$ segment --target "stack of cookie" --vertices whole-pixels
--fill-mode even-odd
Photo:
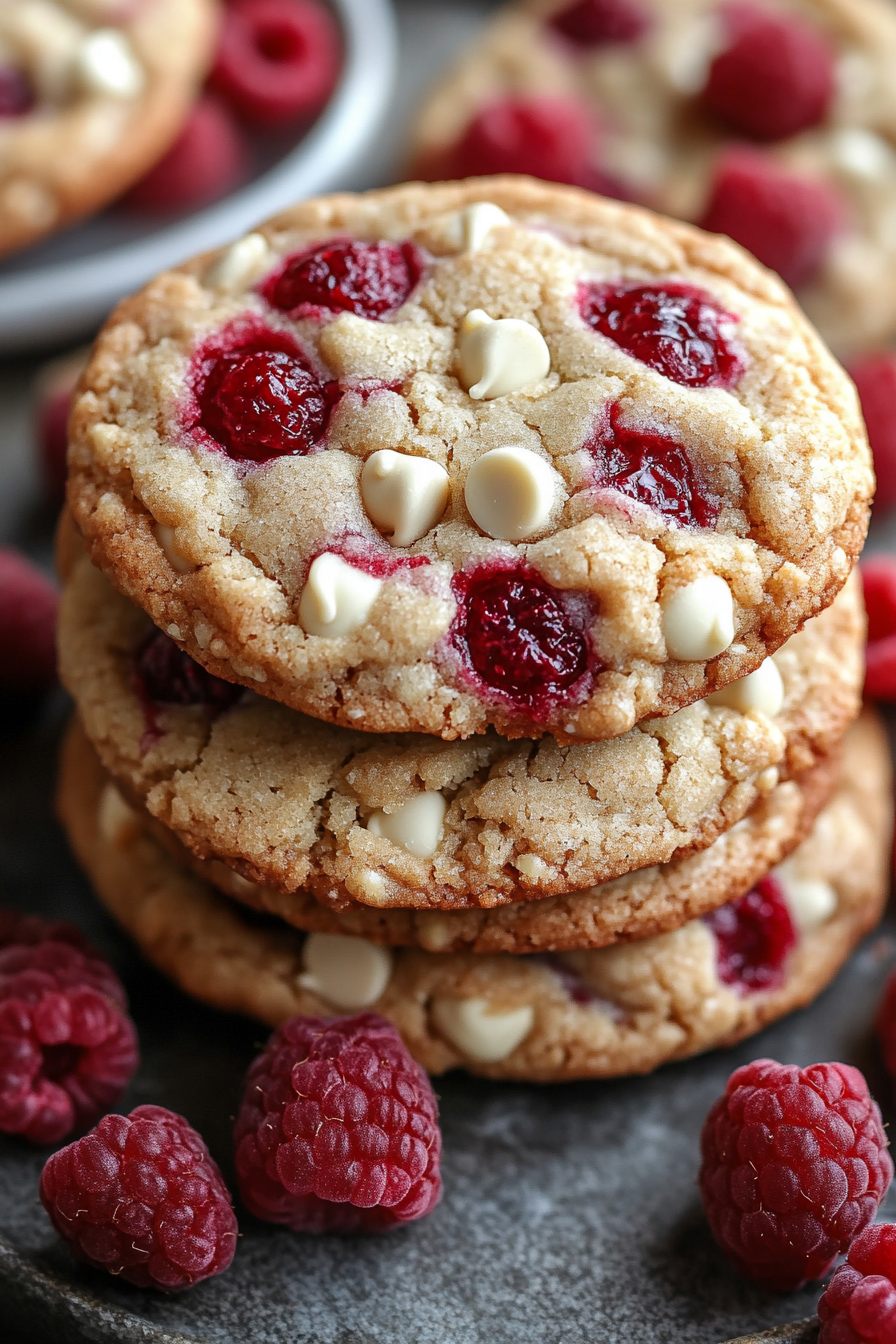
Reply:
[[[275,1023],[292,1014],[377,1010],[392,1019],[429,1070],[462,1066],[493,1076],[548,1079],[632,1073],[745,1035],[819,992],[881,911],[890,819],[888,757],[878,724],[859,714],[864,620],[855,565],[864,537],[874,478],[853,388],[780,283],[732,243],[582,191],[499,177],[330,198],[302,205],[224,250],[161,276],[117,310],[98,339],[70,421],[69,514],[60,533],[62,674],[79,710],[61,761],[60,810],[77,854],[103,901],[153,961],[198,998]]]

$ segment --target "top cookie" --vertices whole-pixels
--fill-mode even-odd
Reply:
[[[163,154],[180,129],[211,57],[216,30],[216,0],[140,0],[124,4],[119,0],[0,0],[0,253],[20,247],[101,207],[139,178]]]
[[[863,541],[874,476],[853,388],[779,282],[729,242],[588,193],[518,179],[495,179],[326,198],[299,206],[228,249],[163,275],[118,308],[98,339],[71,418],[69,502],[95,562],[208,670],[322,719],[372,731],[417,730],[455,739],[495,728],[505,736],[614,737],[646,717],[664,716],[751,672],[840,590]]]
[[[804,309],[841,353],[896,335],[896,236],[890,224],[896,206],[896,11],[882,0],[523,0],[503,11],[431,95],[415,124],[413,172],[436,178],[509,171],[559,179],[634,200],[734,237],[797,289]]]

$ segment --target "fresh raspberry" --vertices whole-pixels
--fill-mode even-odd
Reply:
[[[820,1063],[804,1069],[763,1058],[736,1070],[728,1080],[726,1091],[711,1108],[701,1135],[702,1163],[699,1178],[700,1191],[714,1237],[738,1271],[766,1288],[788,1292],[827,1274],[834,1260],[873,1218],[894,1174],[878,1107],[870,1096],[865,1079],[857,1069],[840,1063]]]
[[[578,306],[585,322],[634,357],[678,384],[694,387],[716,386],[730,389],[744,371],[744,359],[726,331],[737,321],[704,292],[686,284],[671,283],[663,285],[597,282],[581,286]]]
[[[538,721],[546,717],[555,705],[573,700],[589,673],[589,645],[586,629],[590,613],[572,595],[555,588],[526,563],[507,568],[484,565],[471,572],[456,575],[453,586],[458,608],[452,631],[453,643],[477,680],[516,710]]]
[[[617,43],[630,43],[636,41],[650,26],[650,17],[644,9],[632,0],[573,0],[572,4],[553,16],[550,21],[550,26],[574,43],[586,47],[593,47]]]
[[[818,1314],[821,1325],[817,1344],[893,1344],[896,1339],[896,1225],[891,1223],[869,1226],[850,1245],[846,1263],[839,1267],[819,1300]]]
[[[785,959],[796,943],[796,935],[788,907],[779,883],[770,875],[758,883],[750,892],[704,917],[716,937],[718,974],[723,983],[733,986],[742,994],[777,988],[783,982]]]
[[[863,563],[861,571],[868,622],[868,641],[866,653],[865,694],[871,698],[889,702],[896,701],[896,558],[881,556]]]
[[[422,271],[422,260],[413,245],[382,242],[371,244],[341,238],[312,250],[291,256],[264,285],[264,294],[270,304],[294,318],[311,315],[318,311],[349,312],[371,320],[383,320],[405,303],[418,282]]]
[[[0,546],[0,692],[13,692],[27,695],[43,693],[56,683],[55,633],[58,597],[56,588],[42,572],[15,548]]]
[[[239,185],[248,175],[248,153],[240,131],[227,109],[214,97],[205,94],[195,104],[178,138],[168,151],[141,180],[129,189],[121,203],[127,209],[139,212],[164,213],[191,210],[219,199]]]
[[[225,681],[208,672],[198,664],[166,634],[160,630],[152,630],[135,653],[134,666],[138,692],[140,699],[154,706],[176,705],[205,707],[215,714],[219,714],[230,708],[243,693],[243,687]]]
[[[19,117],[27,114],[34,108],[36,101],[34,92],[26,76],[19,68],[12,66],[0,66],[0,119]]]
[[[126,1115],[106,1115],[91,1132],[49,1157],[40,1181],[40,1198],[57,1232],[68,1242],[76,1258],[139,1286],[179,1291],[225,1270],[232,1261],[236,1245],[237,1223],[228,1189],[201,1136],[180,1116],[160,1106],[142,1104]]]
[[[339,73],[341,54],[338,30],[330,12],[314,0],[232,0],[225,10],[211,83],[237,114],[256,127],[267,129],[310,118],[320,110],[331,95]]]
[[[238,1187],[245,1205],[259,1218],[309,1232],[383,1231],[429,1214],[439,1200],[441,1139],[436,1098],[426,1074],[411,1057],[393,1025],[374,1013],[325,1020],[297,1016],[282,1025],[250,1067],[234,1133]]]
[[[822,122],[835,91],[836,52],[817,27],[794,15],[773,13],[750,3],[735,3],[726,7],[724,14],[730,42],[713,60],[701,99],[705,108],[727,122],[735,130],[757,140],[772,141],[786,138]]]
[[[856,384],[872,450],[877,481],[875,504],[887,509],[896,506],[896,416],[893,411],[896,404],[896,351],[883,351],[865,355],[849,365],[848,369]]]
[[[73,927],[0,911],[0,1131],[41,1144],[56,1143],[74,1128],[91,1121],[118,1098],[138,1065],[137,1033],[128,1015],[125,991],[110,967]]]
[[[794,290],[809,283],[822,268],[833,240],[845,227],[846,209],[843,200],[831,184],[786,173],[760,152],[745,148],[731,148],[719,161],[706,211],[699,224],[708,231],[726,234],[753,253],[759,261],[777,272]]]

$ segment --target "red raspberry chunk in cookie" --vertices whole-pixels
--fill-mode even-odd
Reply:
[[[846,1263],[838,1267],[818,1303],[820,1327],[817,1344],[892,1344],[896,1337],[896,1225],[891,1223],[868,1226],[850,1246]]]
[[[868,621],[868,642],[866,653],[865,695],[886,702],[896,702],[896,558],[882,557],[863,562],[861,570]]]
[[[0,547],[0,692],[39,694],[49,689],[56,681],[55,633],[58,596],[54,584],[25,556],[12,547]]]
[[[314,315],[315,311],[350,312],[369,320],[384,320],[404,304],[417,284],[423,269],[421,258],[412,244],[366,243],[342,239],[293,256],[264,284],[264,296],[272,306],[294,317]]]
[[[550,21],[551,27],[573,42],[584,47],[593,47],[617,43],[630,43],[636,41],[650,26],[650,17],[642,7],[631,0],[575,0],[572,4],[553,16]]]
[[[134,658],[135,675],[141,700],[152,706],[198,706],[208,709],[214,714],[220,714],[233,705],[243,692],[243,688],[216,677],[200,666],[163,631],[154,629],[139,647]]]
[[[879,1111],[859,1070],[841,1063],[819,1063],[803,1069],[762,1058],[732,1073],[724,1095],[711,1107],[701,1135],[702,1164],[699,1179],[700,1192],[715,1240],[740,1272],[770,1290],[791,1291],[828,1273],[835,1259],[872,1220],[892,1179],[893,1167]]]
[[[338,76],[341,59],[338,31],[329,11],[315,0],[231,0],[224,10],[222,29],[212,77],[212,84],[243,119],[260,128],[273,128],[313,116],[328,100]]]
[[[847,211],[842,198],[832,185],[787,173],[759,151],[738,148],[727,151],[719,163],[701,226],[711,232],[724,233],[751,251],[758,260],[778,273],[795,290],[811,282],[822,268],[834,239],[845,227]]]
[[[757,140],[771,141],[785,138],[822,122],[835,90],[836,51],[816,27],[795,15],[777,14],[748,3],[734,3],[724,11],[730,41],[712,63],[702,97],[703,105],[739,132]]]
[[[742,994],[774,989],[783,983],[785,960],[796,943],[796,935],[788,907],[779,884],[771,875],[759,882],[753,890],[704,918],[716,937],[718,974],[722,982],[735,988]]]
[[[715,526],[720,510],[719,502],[708,491],[685,448],[669,435],[648,427],[633,428],[620,423],[620,406],[614,402],[602,417],[594,436],[585,446],[595,461],[595,482],[598,488],[616,491],[651,508],[679,526],[709,528]]]
[[[25,74],[16,66],[0,66],[0,119],[17,117],[25,115],[34,109],[36,99],[33,90]]]
[[[248,160],[242,134],[227,109],[214,97],[204,96],[194,106],[177,140],[145,177],[132,187],[121,200],[126,209],[144,212],[170,212],[192,209],[221,198],[233,189],[247,176]]]
[[[888,509],[896,505],[896,351],[883,351],[866,355],[847,367],[856,384],[872,450],[877,481],[875,504]]]
[[[453,585],[459,608],[453,627],[453,642],[475,678],[486,691],[497,696],[514,711],[540,721],[558,704],[571,702],[590,674],[589,643],[586,628],[588,604],[546,582],[530,565],[521,564],[511,568],[484,566],[456,577]]]
[[[630,284],[624,282],[583,284],[578,300],[583,320],[632,356],[677,383],[692,387],[731,387],[743,373],[745,361],[727,331],[737,321],[702,291],[686,284]]]

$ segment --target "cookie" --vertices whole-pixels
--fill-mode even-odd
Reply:
[[[0,7],[0,254],[21,247],[102,207],[144,174],[159,159],[180,131],[212,56],[217,24],[215,0],[141,0],[136,4],[121,4],[119,0],[4,0]]]
[[[336,910],[353,901],[379,908],[464,909],[565,894],[708,846],[782,779],[808,768],[834,746],[858,711],[862,674],[863,617],[857,576],[853,576],[834,604],[788,643],[751,681],[723,694],[740,709],[704,700],[664,719],[646,721],[618,740],[562,745],[553,738],[507,740],[493,733],[453,744],[420,735],[369,735],[326,725],[207,675],[83,558],[63,591],[58,632],[61,676],[77,704],[88,736],[114,779],[197,855],[221,859],[247,879],[290,892],[302,887]]]
[[[248,881],[219,859],[200,859],[165,826],[143,810],[131,807],[101,765],[77,718],[73,723],[65,745],[65,776],[81,779],[93,797],[100,780],[100,823],[114,839],[120,827],[134,825],[134,817],[177,863],[248,908],[281,918],[289,925],[308,932],[351,936],[386,945],[419,947],[430,952],[541,953],[605,946],[664,933],[740,897],[782,860],[807,836],[820,809],[828,802],[839,777],[840,749],[794,780],[782,781],[707,849],[581,891],[485,909],[438,911],[371,908],[355,903],[339,910],[322,904],[308,891],[283,892]]]
[[[854,389],[777,281],[729,242],[589,194],[519,179],[494,179],[326,198],[299,206],[231,247],[163,275],[117,309],[98,339],[70,419],[69,504],[95,562],[205,669],[316,717],[369,731],[421,731],[451,739],[485,732],[593,740],[619,736],[642,719],[668,714],[749,673],[835,597],[864,539],[873,474]],[[635,334],[603,335],[635,303]]]
[[[735,6],[720,0],[638,0],[609,4],[596,0],[523,0],[498,13],[484,34],[432,92],[414,124],[412,172],[435,178],[508,171],[555,177],[635,200],[734,237],[791,283],[810,318],[841,355],[896,335],[896,242],[888,222],[896,208],[896,91],[890,74],[896,62],[896,14],[886,0],[770,0]],[[610,28],[610,10],[629,19]]]
[[[63,767],[60,789],[61,813],[74,848],[101,900],[151,961],[190,993],[219,1008],[246,1013],[272,1026],[296,1013],[323,1015],[372,1007],[395,1022],[414,1056],[434,1074],[459,1065],[486,1076],[549,1081],[647,1072],[665,1062],[737,1041],[813,998],[826,986],[861,937],[881,916],[888,880],[892,804],[888,747],[880,724],[869,716],[848,737],[839,790],[800,849],[745,897],[705,920],[694,920],[672,933],[612,948],[544,957],[445,955],[409,950],[391,952],[359,939],[312,934],[305,940],[279,924],[259,924],[208,885],[179,867],[137,823],[99,827],[100,791]]]

